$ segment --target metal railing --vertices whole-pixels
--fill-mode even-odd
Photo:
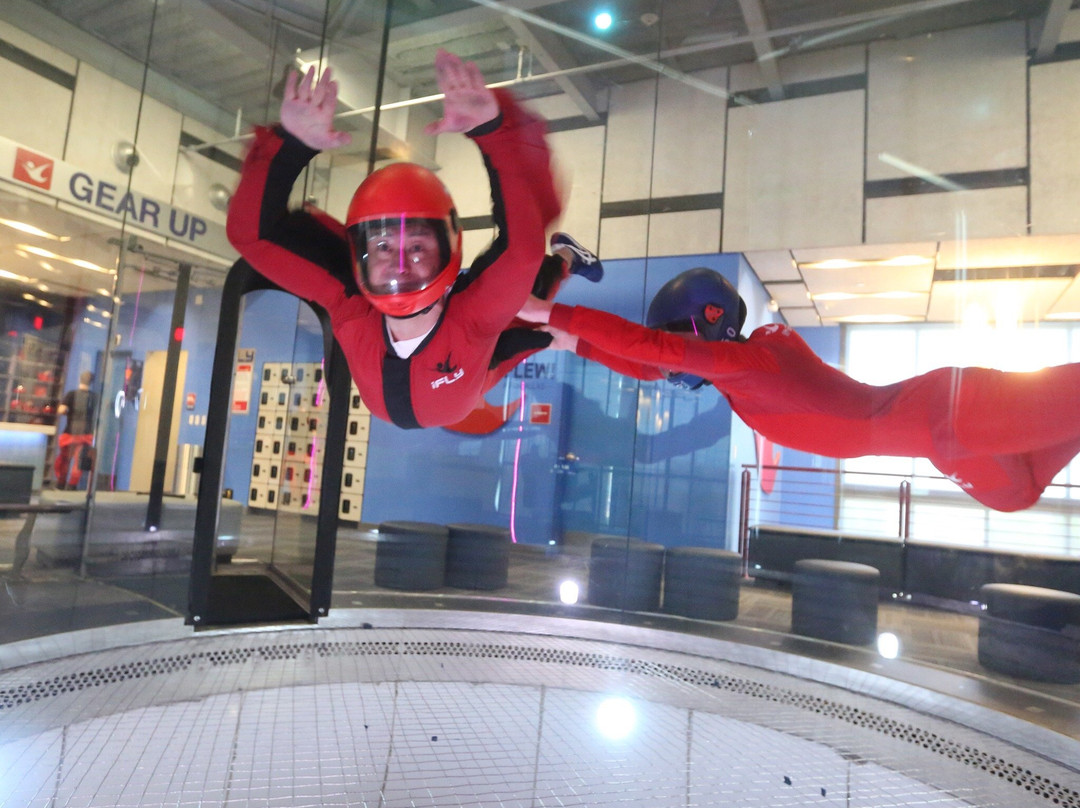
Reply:
[[[1004,513],[983,507],[942,476],[855,471],[846,471],[843,467],[829,468],[747,464],[742,467],[739,528],[739,548],[745,559],[751,527],[761,525],[841,532],[847,535],[872,537],[1053,556],[1080,557],[1080,485],[1050,485],[1036,505],[1023,511]]]

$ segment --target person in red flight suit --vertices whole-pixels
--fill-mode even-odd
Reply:
[[[294,71],[287,79],[279,126],[258,128],[227,217],[227,234],[234,247],[260,273],[285,290],[325,308],[364,403],[374,415],[406,429],[451,425],[464,419],[498,378],[495,367],[505,374],[524,354],[546,347],[551,335],[516,328],[504,335],[531,290],[549,297],[570,272],[598,281],[603,269],[595,256],[565,234],[555,234],[550,242],[554,255],[546,256],[545,231],[562,209],[554,184],[544,122],[522,109],[507,91],[487,89],[477,67],[441,49],[434,62],[445,115],[427,127],[428,134],[463,132],[479,146],[489,175],[497,237],[467,272],[460,274],[462,231],[451,195],[432,172],[414,163],[396,163],[371,173],[356,190],[344,225],[317,209],[289,211],[286,203],[295,180],[319,150],[347,145],[351,136],[332,127],[338,90],[328,68],[316,82],[313,68],[300,80]]]
[[[77,388],[67,392],[57,409],[58,416],[66,416],[65,428],[58,436],[58,449],[54,464],[55,487],[60,490],[78,489],[83,470],[92,468],[94,456],[93,440],[94,422],[97,414],[98,396],[91,389],[93,374],[89,371],[82,371]]]
[[[712,383],[746,424],[770,440],[794,449],[836,458],[878,455],[928,458],[938,470],[983,505],[1003,512],[1031,507],[1058,472],[1080,451],[1080,425],[1071,418],[1080,386],[1080,363],[1051,367],[1032,373],[1013,373],[977,367],[939,369],[886,386],[864,385],[823,362],[793,329],[775,323],[758,328],[747,339],[739,335],[747,312],[735,288],[716,271],[697,267],[665,283],[651,302],[644,327],[608,313],[530,298],[518,316],[527,322],[546,323],[555,337],[552,347],[570,350],[621,373],[644,380],[667,379],[694,389]]]

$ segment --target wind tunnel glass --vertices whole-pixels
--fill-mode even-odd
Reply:
[[[348,229],[358,282],[371,295],[397,295],[423,290],[436,280],[450,259],[450,240],[446,222],[436,219],[411,218],[401,215],[383,217],[355,224]]]

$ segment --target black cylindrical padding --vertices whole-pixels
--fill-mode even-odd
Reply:
[[[390,521],[379,524],[374,574],[375,584],[383,587],[406,590],[428,590],[443,587],[444,581],[448,530],[446,526],[433,523],[401,521]]]
[[[792,633],[851,645],[865,645],[874,642],[877,632],[877,614],[880,572],[872,566],[850,562],[820,559],[802,559],[795,563],[792,585]]]
[[[591,542],[587,601],[593,605],[632,611],[659,612],[664,550],[663,545],[619,537],[600,536]]]
[[[445,582],[447,586],[468,589],[495,590],[507,584],[511,537],[508,529],[495,525],[460,523],[447,526],[449,532],[446,557]]]
[[[1038,587],[1012,584],[992,583],[980,587],[980,601],[983,606],[979,621],[978,646],[978,660],[986,668],[1017,677],[1040,681],[1070,684],[1080,683],[1080,594]]]
[[[695,547],[668,547],[665,552],[664,568],[663,611],[670,614],[705,620],[732,620],[738,616],[740,586],[742,571],[742,557],[738,553],[717,548]]]

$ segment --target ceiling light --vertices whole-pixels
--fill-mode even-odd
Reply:
[[[0,278],[5,279],[13,280],[21,282],[30,282],[29,278],[11,272],[7,270],[0,269]]]
[[[933,263],[934,259],[926,256],[912,255],[903,255],[877,261],[875,263],[885,266],[920,266]]]
[[[17,248],[40,257],[55,260],[63,261],[82,268],[101,273],[108,274],[113,274],[113,270],[102,267],[86,260],[66,257],[41,248],[20,244]]]
[[[909,291],[898,290],[896,291],[890,291],[873,293],[866,296],[880,299],[894,299],[896,300],[923,297],[925,293]]]
[[[32,235],[47,239],[63,242],[69,241],[71,237],[55,235],[30,224],[15,220],[0,218],[0,225]]]
[[[848,269],[860,267],[908,267],[929,265],[934,263],[934,258],[920,255],[902,255],[888,258],[876,258],[859,260],[838,258],[811,262],[802,262],[797,265],[803,269]]]
[[[608,30],[611,26],[613,22],[613,19],[610,13],[606,12],[598,12],[594,18],[594,26],[599,30]]]
[[[892,314],[857,314],[846,316],[827,318],[829,321],[856,324],[887,324],[919,321],[921,318],[906,315]]]
[[[827,259],[825,260],[798,264],[799,268],[816,269],[843,269],[856,267],[862,265],[862,262],[854,261],[846,259]]]
[[[854,299],[861,296],[853,293],[839,292],[832,292],[830,293],[811,294],[811,299],[815,301],[840,301]]]
[[[1044,315],[1044,319],[1051,320],[1080,320],[1080,311],[1067,311],[1063,312],[1049,313]]]

